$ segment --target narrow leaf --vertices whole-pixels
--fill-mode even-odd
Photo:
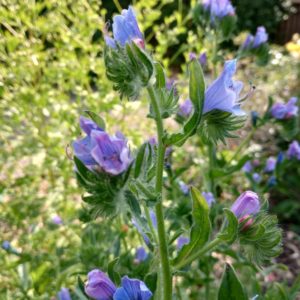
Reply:
[[[156,73],[156,87],[159,89],[165,88],[166,86],[165,76],[163,68],[159,62],[155,62],[154,65]]]
[[[106,126],[105,121],[97,114],[91,111],[86,110],[85,113],[98,125],[101,129],[105,130]]]
[[[218,294],[218,300],[248,300],[248,298],[243,287],[231,265],[227,264],[226,263],[226,267],[223,276],[221,285]]]
[[[140,174],[144,158],[145,154],[145,150],[147,145],[145,142],[140,148],[137,154],[135,162],[134,171],[134,178],[137,178]]]
[[[225,228],[219,233],[218,237],[223,240],[228,242],[229,243],[233,243],[237,237],[238,231],[238,221],[236,217],[232,211],[226,208],[225,207],[224,211],[226,215],[227,219],[227,224]]]
[[[188,245],[184,245],[178,256],[174,261],[174,264],[178,264],[180,261],[184,260],[189,256],[195,251],[202,247],[208,240],[210,233],[211,229],[211,225],[209,215],[209,207],[205,199],[198,190],[194,187],[191,188],[191,193],[193,204],[193,209],[192,213],[193,219],[193,225],[191,229],[190,236],[190,241]]]

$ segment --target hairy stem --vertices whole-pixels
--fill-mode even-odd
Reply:
[[[170,300],[172,297],[172,276],[170,266],[168,251],[168,247],[165,230],[164,218],[162,201],[159,201],[156,205],[155,209],[156,211],[158,236],[159,248],[160,261],[162,272],[162,276],[163,300]],[[155,187],[157,195],[162,195],[163,181],[164,155],[165,157],[165,147],[163,144],[163,132],[164,134],[163,124],[157,99],[155,91],[151,85],[147,89],[150,97],[152,109],[154,111],[157,129],[157,139],[158,145],[156,173],[156,182]]]
[[[191,263],[195,260],[214,248],[223,242],[223,241],[218,238],[216,238],[216,239],[207,244],[202,248],[194,253],[184,260],[180,262],[176,265],[175,266],[176,269],[180,269],[185,266]]]

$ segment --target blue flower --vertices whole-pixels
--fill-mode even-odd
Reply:
[[[204,0],[203,3],[204,9],[207,11],[209,11],[211,16],[211,20],[214,21],[215,18],[221,19],[229,15],[234,15],[235,13],[235,11],[230,1],[228,0]]]
[[[206,201],[209,207],[211,207],[212,204],[215,203],[215,199],[213,194],[210,192],[202,192],[202,194]]]
[[[144,247],[140,247],[136,249],[135,260],[133,261],[138,264],[146,260],[148,256],[148,254],[145,248]]]
[[[127,145],[127,142],[125,138],[122,134],[118,132],[115,136],[110,136],[105,132],[93,130],[91,133],[91,139],[93,143],[94,148],[90,151],[93,158],[97,163],[102,170],[109,174],[113,175],[117,175],[122,173],[127,170],[132,161],[132,159],[129,148]]]
[[[61,289],[58,293],[57,298],[58,296],[58,300],[72,300],[68,289],[66,288],[61,288]]]
[[[265,27],[261,26],[259,27],[258,27],[255,35],[253,41],[252,47],[255,48],[256,48],[265,43],[268,41],[268,35],[266,31]]]
[[[254,36],[250,34],[246,37],[246,38],[242,46],[242,49],[246,49],[251,48],[252,42],[253,44]]]
[[[3,241],[1,247],[5,250],[9,250],[11,247],[11,245],[9,241]]]
[[[271,176],[268,180],[267,185],[269,188],[275,186],[277,183],[276,177],[275,176]]]
[[[225,62],[224,69],[222,73],[208,88],[205,93],[205,99],[203,111],[204,114],[213,110],[219,110],[231,113],[237,115],[244,115],[245,113],[240,109],[239,96],[244,84],[240,81],[234,81],[232,78],[236,71],[237,59],[231,60]]]
[[[110,300],[114,299],[113,296],[116,290],[116,288],[114,284],[108,277],[105,273],[97,269],[94,269],[88,273],[88,281],[85,287],[85,293],[90,297],[93,299],[98,300]]]
[[[276,166],[277,160],[275,158],[271,157],[270,156],[267,160],[266,165],[264,171],[267,172],[273,172]]]
[[[101,132],[103,131],[96,123],[91,120],[81,116],[80,119],[80,126],[82,130],[86,133],[86,137],[83,138],[73,142],[73,147],[75,156],[84,163],[87,167],[91,166],[96,165],[96,163],[95,159],[91,156],[91,151],[95,145],[95,142],[91,139],[91,135],[90,137],[92,131],[97,131]]]
[[[242,168],[245,173],[250,173],[253,169],[253,167],[251,161],[248,161],[244,164],[243,168]]]
[[[113,30],[113,39],[107,35],[105,37],[105,41],[108,46],[114,48],[116,47],[116,41],[124,48],[125,44],[132,41],[142,48],[144,48],[144,38],[139,28],[133,8],[129,6],[128,10],[124,9],[121,14],[114,17],[112,26]]]
[[[131,279],[126,276],[122,278],[122,286],[117,289],[113,297],[113,300],[148,300],[152,297],[152,293],[143,282],[137,279]]]
[[[297,158],[297,160],[300,160],[300,145],[298,141],[294,140],[292,143],[291,142],[287,151],[287,155],[288,159]]]
[[[259,183],[261,180],[262,179],[260,174],[256,173],[253,173],[252,178],[254,181],[254,182]]]
[[[180,190],[183,192],[184,195],[188,195],[189,193],[190,187],[183,182],[181,180],[179,183]]]
[[[284,119],[288,119],[294,117],[298,115],[298,107],[296,103],[297,103],[298,99],[297,97],[293,97],[289,99],[289,100],[286,104],[284,103],[276,103],[272,106],[271,111],[272,116],[277,119],[279,120]]]
[[[177,250],[181,250],[184,245],[189,243],[190,239],[186,237],[182,236],[180,236],[177,240],[177,246],[176,244]]]

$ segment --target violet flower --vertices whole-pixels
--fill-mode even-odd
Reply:
[[[266,31],[265,27],[261,26],[259,27],[258,27],[255,35],[253,41],[252,47],[255,48],[256,48],[265,43],[268,41],[268,35]]]
[[[140,247],[136,249],[136,252],[134,262],[138,264],[146,260],[148,256],[148,254],[145,248],[144,247]]]
[[[177,239],[177,243],[176,247],[178,251],[181,250],[184,245],[189,243],[190,239],[187,237],[181,236]]]
[[[237,59],[225,61],[224,69],[220,76],[209,86],[205,93],[205,99],[203,111],[204,114],[209,112],[213,110],[219,110],[231,113],[237,115],[242,115],[246,114],[240,109],[239,96],[244,84],[240,81],[234,81],[232,78],[236,71]]]
[[[66,288],[60,288],[62,289],[58,292],[57,296],[58,300],[72,300],[72,298],[71,298],[69,290]]]
[[[190,187],[183,182],[181,180],[179,183],[180,190],[183,192],[184,195],[188,195],[189,193]]]
[[[245,40],[242,46],[242,49],[246,49],[251,48],[251,46],[253,42],[254,38],[253,35],[249,34],[248,35]]]
[[[287,155],[288,159],[297,158],[295,159],[300,160],[300,145],[298,141],[294,140],[292,143],[291,142],[287,151]]]
[[[131,279],[126,276],[125,275],[122,279],[122,283],[121,284],[122,286],[117,289],[113,297],[113,300],[148,300],[152,297],[152,293],[147,287],[144,282],[141,281],[137,279]]]
[[[286,104],[282,103],[276,103],[272,106],[271,111],[271,115],[275,118],[280,120],[284,119],[288,119],[298,115],[298,107],[296,103],[297,103],[298,99],[297,97],[293,97],[289,99],[289,100]]]
[[[260,182],[262,178],[260,174],[256,173],[253,173],[252,178],[253,179],[255,183],[259,183]]]
[[[207,55],[205,51],[201,53],[199,57],[199,61],[202,66],[202,67],[206,65],[207,63]]]
[[[53,223],[57,225],[62,225],[63,223],[62,218],[58,215],[54,215],[51,219],[52,223]]]
[[[3,241],[1,246],[4,250],[8,250],[12,247],[11,246],[10,242],[5,240],[6,241]]]
[[[192,112],[193,110],[193,105],[191,100],[190,99],[186,99],[183,103],[179,105],[179,108],[178,115],[184,117],[184,118],[188,118]]]
[[[271,157],[267,159],[266,164],[264,171],[267,172],[273,172],[275,169],[277,161],[274,157]]]
[[[115,136],[110,136],[105,132],[97,131],[93,130],[91,133],[91,138],[94,144],[91,154],[94,159],[103,171],[112,175],[118,175],[122,173],[127,170],[132,161],[132,158],[125,137],[121,133],[117,132]]]
[[[212,204],[215,203],[215,199],[213,194],[210,192],[202,192],[202,194],[206,201],[209,207],[211,207]]]
[[[253,167],[251,161],[247,161],[244,165],[242,169],[245,173],[250,173],[253,169]]]
[[[94,269],[88,273],[88,279],[87,283],[85,287],[85,293],[90,297],[93,299],[98,300],[110,300],[114,299],[113,296],[116,290],[116,286],[114,284],[105,273],[97,269]]]
[[[260,203],[259,198],[257,194],[251,191],[246,191],[240,195],[234,203],[231,208],[231,211],[235,214],[237,218],[241,218],[247,215],[256,215],[260,210]]]
[[[116,42],[124,48],[125,44],[134,41],[139,47],[143,48],[145,47],[144,38],[139,28],[133,8],[130,5],[127,10],[123,8],[121,15],[118,15],[113,18],[113,26],[112,24],[113,32],[113,38],[112,38],[105,34],[105,41],[108,46],[114,48],[116,47]]]
[[[212,22],[215,18],[220,19],[224,18],[226,16],[235,14],[235,11],[230,1],[228,0],[204,0],[203,2],[203,6],[205,10],[210,12]]]
[[[96,165],[96,161],[94,159],[91,154],[91,151],[95,145],[94,141],[92,140],[90,135],[92,131],[97,131],[101,132],[103,131],[96,123],[91,120],[81,116],[80,119],[80,126],[82,130],[86,133],[86,137],[83,138],[73,142],[73,147],[75,156],[84,163],[87,167],[92,167],[90,166]]]

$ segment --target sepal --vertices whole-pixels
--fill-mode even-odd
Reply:
[[[147,85],[154,71],[152,60],[148,54],[133,42],[129,43],[128,42],[124,48],[117,44],[115,48],[113,48],[106,46],[104,53],[104,58],[106,69],[107,78],[113,82],[113,88],[120,93],[121,97],[126,97],[130,100],[136,100],[139,96],[141,89]]]
[[[218,110],[214,110],[204,115],[203,120],[198,130],[198,134],[205,140],[212,143],[216,144],[219,140],[226,144],[225,138],[237,138],[238,136],[233,133],[235,131],[243,127],[246,119],[244,116],[237,116],[228,112]]]
[[[232,211],[226,208],[225,207],[224,211],[226,215],[227,222],[224,222],[224,224],[223,228],[219,234],[218,233],[218,238],[230,244],[234,242],[237,239],[238,235],[238,221],[236,217]]]

